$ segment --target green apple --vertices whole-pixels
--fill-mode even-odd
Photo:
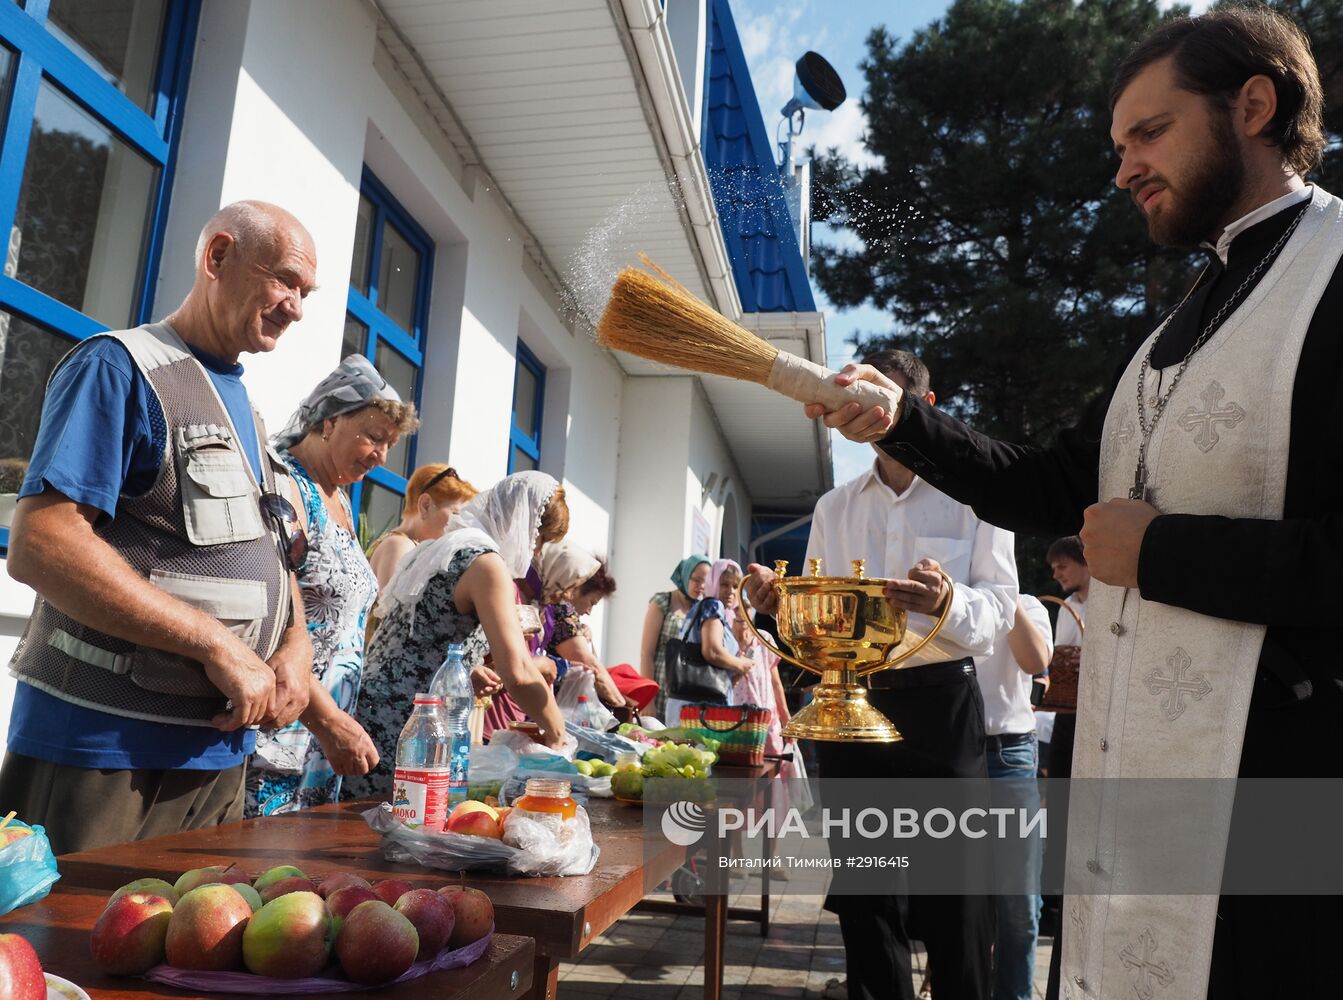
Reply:
[[[127,884],[116,890],[107,901],[107,907],[123,896],[132,893],[140,893],[157,895],[167,899],[170,904],[175,905],[180,897],[173,885],[161,879],[153,878],[142,878]]]
[[[300,878],[308,878],[301,870],[291,865],[285,865],[272,868],[261,875],[252,883],[253,888],[259,893],[271,885],[285,878],[295,877]]]

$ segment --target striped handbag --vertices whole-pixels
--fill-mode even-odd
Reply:
[[[758,766],[763,765],[766,737],[773,714],[769,709],[754,705],[737,705],[729,706],[706,703],[692,703],[682,707],[679,721],[682,728],[696,731],[704,737],[721,741],[718,753],[719,761],[725,765]]]

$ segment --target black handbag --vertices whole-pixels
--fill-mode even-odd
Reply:
[[[726,705],[735,678],[729,670],[712,665],[705,659],[699,642],[690,642],[679,636],[668,640],[665,647],[666,677],[669,697],[682,701],[711,703],[717,705]],[[699,603],[694,620],[682,629],[682,634],[693,634],[695,624],[700,624],[703,601]]]

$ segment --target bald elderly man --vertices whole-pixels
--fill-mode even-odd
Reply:
[[[241,381],[240,355],[269,352],[303,312],[303,298],[314,288],[316,259],[312,237],[291,213],[262,202],[239,202],[222,208],[203,228],[196,250],[195,281],[184,302],[161,322],[85,339],[58,364],[48,385],[38,434],[10,533],[8,572],[38,592],[31,620],[10,666],[18,681],[5,758],[0,770],[0,801],[31,823],[43,823],[58,854],[218,824],[243,817],[245,759],[255,746],[255,727],[288,725],[305,709],[312,654],[292,573],[301,545],[282,462],[267,449],[267,435]]]

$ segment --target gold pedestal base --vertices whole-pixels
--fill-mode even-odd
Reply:
[[[814,700],[794,715],[783,731],[784,738],[853,742],[892,743],[903,739],[897,728],[867,701],[867,689],[858,682],[855,672],[848,670],[826,670],[814,691]]]

